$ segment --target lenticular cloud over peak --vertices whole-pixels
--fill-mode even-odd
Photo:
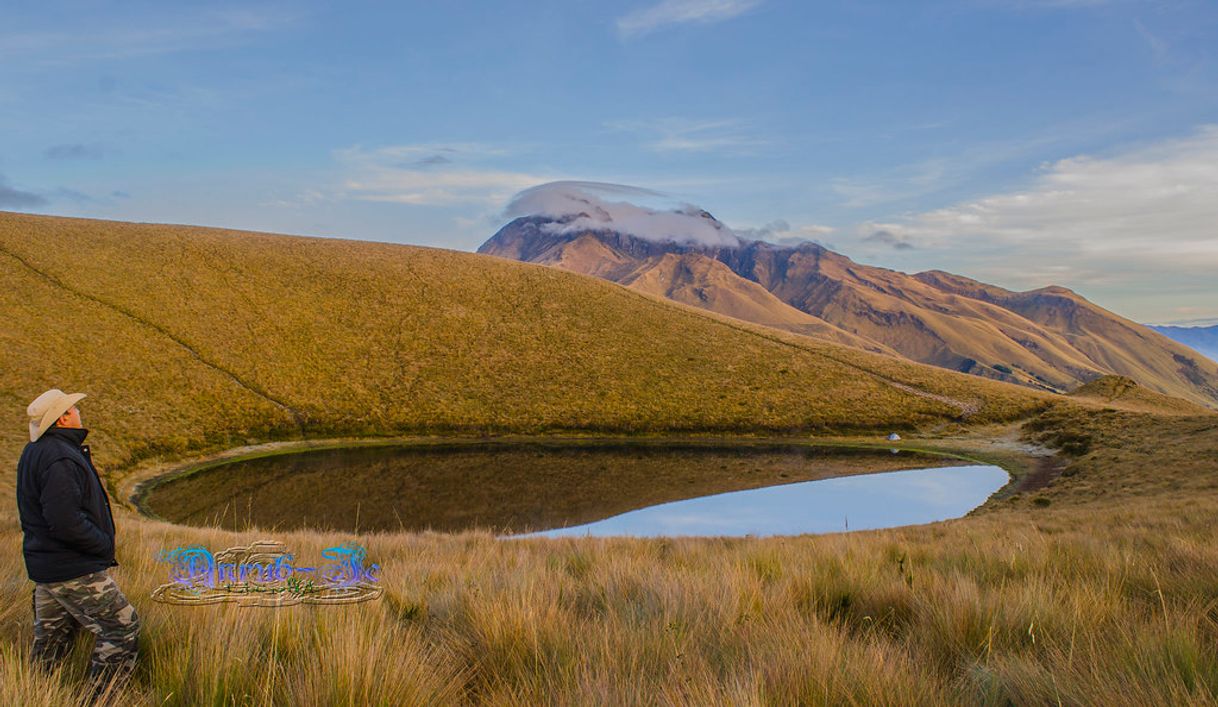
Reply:
[[[583,231],[613,231],[655,242],[669,241],[707,246],[738,246],[741,240],[735,233],[704,210],[691,204],[677,203],[660,192],[619,184],[577,181],[559,181],[532,187],[517,194],[506,207],[505,214],[508,218],[529,217],[547,217],[555,220],[541,227],[547,232],[561,234]]]

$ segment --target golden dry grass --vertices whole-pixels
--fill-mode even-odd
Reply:
[[[161,606],[146,598],[168,571],[153,560],[160,549],[200,542],[216,549],[261,538],[259,534],[181,528],[134,517],[122,518],[119,580],[146,621],[140,673],[121,701],[134,704],[721,704],[1170,704],[1212,702],[1218,687],[1218,611],[1214,597],[1218,556],[1210,521],[1218,507],[1212,491],[1205,496],[1163,495],[1150,508],[1143,498],[1085,508],[1033,508],[923,527],[833,536],[760,539],[539,539],[502,541],[485,534],[383,534],[360,538],[383,567],[384,599],[360,606],[269,609]],[[30,637],[28,594],[16,553],[5,553],[0,576],[14,578],[3,584],[1,658],[12,671],[0,684],[10,704],[45,695],[65,696],[83,672],[83,646],[68,671],[50,679],[18,669]],[[348,536],[301,531],[275,534],[305,558]],[[17,539],[10,521],[3,535]]]
[[[262,538],[262,533],[176,527],[119,511],[119,582],[144,618],[143,655],[134,683],[115,700],[123,704],[1076,704],[1175,704],[1218,702],[1218,552],[1212,520],[1218,508],[1218,415],[1162,416],[1065,401],[708,317],[571,274],[429,249],[0,215],[1,331],[0,401],[13,413],[0,435],[0,460],[11,468],[23,440],[23,405],[50,383],[93,394],[82,405],[103,470],[115,474],[155,455],[179,457],[256,440],[334,434],[571,429],[661,434],[693,428],[740,432],[836,430],[871,425],[923,426],[910,443],[968,450],[1003,431],[973,424],[1028,417],[1028,437],[1063,449],[1071,465],[1051,487],[990,504],[969,518],[929,526],[833,536],[756,539],[497,539],[485,534],[383,534],[358,537],[383,569],[384,599],[360,606],[266,609],[161,606],[148,595],[168,574],[156,553],[181,544],[201,543],[216,550]],[[10,500],[0,522],[0,704],[70,704],[79,687],[87,652],[81,644],[64,672],[48,678],[24,667],[31,633],[29,592]],[[350,536],[293,530],[273,536],[307,558]],[[979,405],[968,426],[948,425],[960,408],[928,394]]]
[[[1130,411],[1190,416],[1204,415],[1210,410],[1194,403],[1155,392],[1140,385],[1132,379],[1125,376],[1107,375],[1089,382],[1072,391],[1069,395],[1074,399],[1101,406]]]
[[[17,411],[50,385],[91,393],[86,407],[99,452],[112,468],[157,455],[175,456],[271,439],[349,435],[587,431],[619,433],[726,432],[801,432],[918,426],[955,419],[966,409],[977,420],[1010,420],[1045,405],[1045,395],[700,313],[594,279],[537,266],[446,250],[364,242],[0,213],[0,308],[7,324],[0,333],[0,403]],[[13,425],[0,427],[0,461],[13,458],[23,430]]]

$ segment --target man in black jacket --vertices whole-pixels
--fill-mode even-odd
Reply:
[[[99,690],[111,681],[121,682],[129,676],[136,663],[139,617],[107,571],[115,565],[115,529],[108,497],[93,463],[76,403],[86,395],[66,394],[54,388],[40,395],[28,408],[31,441],[26,445],[18,464],[17,501],[24,538],[23,553],[28,575],[35,583],[33,595],[34,624],[33,661],[50,669],[57,665],[70,648],[72,637],[79,625],[97,635],[89,669],[89,678]]]

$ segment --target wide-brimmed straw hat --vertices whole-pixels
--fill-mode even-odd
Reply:
[[[50,389],[37,397],[27,408],[27,413],[30,417],[29,428],[31,442],[38,440],[60,417],[87,395],[82,393],[67,394],[58,389]]]

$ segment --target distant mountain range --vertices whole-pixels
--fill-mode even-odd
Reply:
[[[1218,324],[1208,326],[1160,326],[1152,325],[1150,328],[1209,357],[1211,360],[1218,361]]]
[[[1069,289],[1053,286],[1019,293],[939,270],[910,274],[860,264],[811,241],[788,247],[759,240],[741,240],[734,245],[668,241],[637,237],[610,227],[583,227],[579,216],[522,216],[508,223],[478,249],[479,253],[544,264],[610,280],[635,289],[752,322],[954,370],[1056,392],[1066,392],[1108,373],[1128,376],[1150,389],[1218,408],[1218,364],[1165,335],[1099,307]],[[707,212],[698,214],[714,232],[725,228]]]

